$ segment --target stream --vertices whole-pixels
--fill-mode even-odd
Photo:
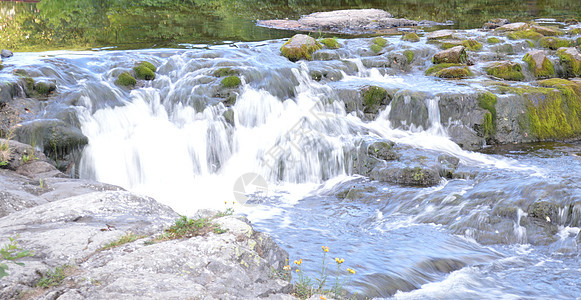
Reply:
[[[478,88],[478,83],[443,82],[414,74],[388,75],[363,65],[353,54],[343,60],[353,71],[328,84],[314,81],[308,73],[313,63],[293,63],[276,53],[284,41],[273,40],[194,48],[123,51],[22,53],[11,60],[8,69],[34,65],[44,75],[56,78],[63,99],[44,105],[44,114],[57,111],[66,103],[75,105],[82,132],[90,139],[82,154],[79,169],[80,177],[118,185],[135,192],[148,195],[186,215],[202,208],[224,209],[231,208],[247,216],[257,230],[267,232],[290,254],[290,260],[303,259],[302,267],[306,275],[316,279],[323,265],[322,245],[330,248],[325,261],[332,281],[335,274],[335,257],[344,258],[340,276],[346,280],[344,288],[355,297],[410,299],[475,299],[490,298],[513,299],[574,299],[581,294],[581,264],[578,245],[581,199],[581,143],[549,143],[488,147],[482,152],[464,151],[447,137],[447,129],[439,123],[438,98],[427,99],[430,127],[404,130],[391,127],[388,105],[374,120],[364,121],[354,113],[346,113],[344,103],[335,99],[333,87],[349,87],[373,84],[424,91],[447,90],[455,92]],[[459,159],[459,170],[467,174],[464,178],[444,179],[434,187],[411,187],[375,181],[352,172],[352,155],[362,139],[386,139],[426,153],[445,154]],[[158,66],[156,79],[130,91],[113,85],[115,75],[131,61],[151,60]],[[242,82],[234,105],[229,108],[212,96],[213,72],[225,66],[243,71]],[[531,205],[542,200],[560,204],[549,220],[530,217]],[[249,173],[260,181],[243,181],[244,191],[235,182]],[[350,276],[343,267],[353,268],[357,273]],[[228,110],[234,114],[229,121],[224,115]]]

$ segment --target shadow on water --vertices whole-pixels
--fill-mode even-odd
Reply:
[[[84,49],[113,47],[117,49],[170,48],[182,48],[184,44],[223,43],[227,41],[255,41],[291,37],[293,32],[268,29],[254,26],[257,19],[297,19],[302,15],[314,12],[340,9],[371,8],[383,9],[400,18],[444,22],[452,19],[455,28],[465,29],[481,27],[483,23],[492,18],[508,18],[512,21],[529,21],[535,18],[555,18],[561,21],[570,18],[578,18],[581,10],[577,0],[555,0],[545,1],[523,0],[503,0],[499,1],[481,0],[462,1],[458,0],[427,0],[351,1],[347,0],[299,1],[212,0],[208,1],[180,0],[153,0],[147,1],[125,0],[120,1],[106,0],[93,1],[88,0],[65,1],[61,0],[44,0],[37,3],[4,1],[0,2],[0,43],[2,47],[18,51],[36,51],[60,49]]]

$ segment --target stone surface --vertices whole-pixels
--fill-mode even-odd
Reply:
[[[3,49],[0,52],[0,57],[3,58],[8,58],[13,56],[13,52],[9,50]]]
[[[341,10],[325,12],[317,12],[302,17],[298,20],[262,20],[257,22],[257,25],[266,27],[289,30],[316,32],[327,32],[347,34],[353,34],[376,33],[386,29],[405,26],[416,26],[419,22],[411,20],[393,18],[391,14],[385,11],[377,9],[353,9],[351,10]]]
[[[461,46],[456,46],[449,49],[441,51],[437,53],[433,56],[432,61],[434,64],[445,63],[451,63],[464,64],[468,62],[468,60],[466,52],[465,47]]]
[[[523,57],[523,61],[527,62],[529,68],[535,77],[540,78],[547,78],[554,77],[555,73],[554,67],[551,61],[548,59],[544,50],[534,50],[529,52]]]
[[[504,25],[501,26],[495,29],[497,31],[517,31],[526,29],[530,26],[526,23],[522,22],[518,22],[516,23],[511,23]]]
[[[322,45],[318,43],[315,39],[307,35],[301,34],[295,35],[280,48],[282,55],[292,61],[297,61],[301,59],[305,59],[310,60],[312,57],[312,53],[318,50],[322,49]]]
[[[428,41],[433,40],[448,39],[453,38],[453,36],[455,32],[452,30],[437,30],[439,31],[434,31],[427,34],[426,33],[426,37]]]

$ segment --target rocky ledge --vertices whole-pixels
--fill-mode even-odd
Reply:
[[[443,24],[427,21],[417,21],[393,17],[391,13],[378,9],[354,9],[352,10],[341,10],[325,12],[317,12],[302,17],[298,20],[291,20],[287,19],[277,20],[260,20],[256,23],[259,26],[278,29],[309,32],[318,32],[354,35],[387,33],[398,27],[444,25],[452,25],[447,23]]]
[[[168,235],[167,230],[181,218],[170,208],[150,198],[136,195],[111,185],[67,178],[48,163],[43,154],[39,152],[34,160],[17,163],[13,157],[7,168],[0,169],[0,245],[7,245],[13,237],[21,249],[31,251],[32,255],[18,260],[23,266],[7,263],[9,275],[0,281],[0,299],[134,299],[152,298],[161,299],[252,299],[256,298],[277,299],[292,299],[292,284],[278,277],[289,257],[267,234],[254,231],[248,220],[243,217],[215,211],[201,211],[189,220],[203,220],[210,229],[195,235],[177,238]],[[12,141],[13,156],[19,156],[26,151],[32,151],[32,147]]]

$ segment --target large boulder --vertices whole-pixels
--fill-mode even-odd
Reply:
[[[322,45],[313,38],[309,36],[302,34],[297,34],[287,41],[280,49],[282,55],[289,59],[291,61],[297,61],[301,59],[311,60],[313,52],[322,49]]]
[[[489,75],[506,80],[517,81],[521,81],[525,78],[523,72],[522,74],[522,69],[521,65],[515,62],[509,61],[502,61],[498,62],[491,63],[486,67],[486,71]]]
[[[456,46],[449,49],[441,51],[437,53],[433,56],[432,61],[435,64],[445,63],[449,63],[464,64],[468,62],[468,58],[466,52],[465,47],[461,46]]]
[[[277,246],[267,234],[255,232],[245,218],[236,216],[215,217],[211,222],[221,230],[193,237],[174,240],[156,238],[180,216],[174,211],[150,198],[138,196],[124,191],[93,192],[44,204],[13,213],[0,219],[0,242],[17,235],[20,248],[33,251],[33,256],[22,259],[24,266],[9,265],[9,276],[4,278],[0,286],[0,297],[6,299],[25,294],[48,298],[57,295],[64,299],[140,299],[144,297],[171,299],[187,295],[194,298],[215,299],[243,299],[265,297],[274,294],[291,292],[292,287],[289,282],[278,278],[275,274],[282,272],[289,255]],[[64,271],[62,283],[57,281],[54,286],[45,289],[35,287],[41,278],[57,268]],[[208,218],[213,214],[201,213],[193,218]]]

